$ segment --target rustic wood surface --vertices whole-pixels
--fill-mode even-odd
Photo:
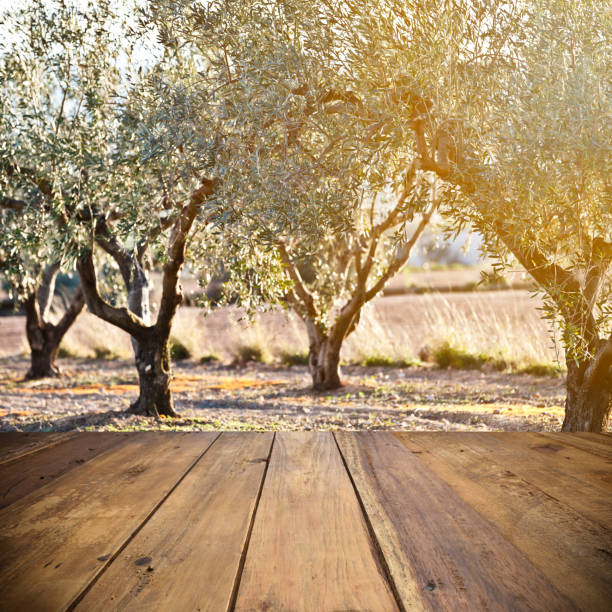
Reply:
[[[27,453],[32,455],[28,461],[21,461],[16,465],[18,459],[14,456],[11,461],[0,463],[0,508],[7,506],[35,490],[47,484],[77,466],[95,457],[123,440],[126,434],[114,433],[83,433],[75,437],[66,439],[63,444],[38,445]],[[19,460],[26,455],[18,454]]]
[[[113,452],[98,456],[0,511],[0,590],[3,608],[11,610],[56,610],[66,608],[105,566],[107,561],[149,516],[216,436],[212,434],[166,436],[154,433],[145,433],[127,439]]]
[[[29,433],[7,432],[0,435],[0,464],[6,464],[39,450],[59,444],[76,435],[74,432],[50,433]]]
[[[315,610],[454,610],[610,610],[612,599],[612,436],[598,434],[325,432],[277,433],[210,433],[66,434],[0,434],[0,610]]]
[[[282,432],[277,434],[264,489],[256,518],[238,594],[236,610],[377,610],[381,612],[398,609],[369,538],[366,524],[333,437],[328,433]]]
[[[562,596],[530,562],[499,531],[464,500],[390,432],[365,432],[358,437],[351,434],[338,434],[341,449],[361,495],[393,577],[397,575],[396,583],[410,582],[409,591],[402,593],[404,606],[409,609],[414,603],[416,586],[429,609],[470,611],[476,608],[486,609],[487,602],[493,602],[502,610],[538,610],[547,607],[558,611],[574,609],[571,602]],[[403,574],[404,568],[410,568],[415,579],[408,581]]]
[[[213,612],[227,609],[230,602],[255,504],[258,496],[273,438],[272,433],[228,433],[218,439],[171,496],[130,542],[79,604],[78,610],[121,610],[129,608],[176,610],[209,610]]]
[[[449,484],[456,493],[496,527],[504,537],[526,556],[539,570],[545,574],[553,585],[583,610],[607,610],[612,599],[612,531],[581,516],[570,507],[545,492],[535,484],[516,473],[512,462],[499,460],[473,449],[465,439],[466,434],[460,434],[459,438],[448,434],[439,438],[422,431],[422,434],[396,434],[412,451],[420,451],[419,459],[429,466],[437,477]],[[607,496],[608,502],[612,504],[612,491]],[[594,455],[594,462],[599,462],[602,458]]]

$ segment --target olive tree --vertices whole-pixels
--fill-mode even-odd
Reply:
[[[83,294],[91,312],[132,335],[141,394],[130,410],[144,414],[176,416],[170,389],[171,372],[168,343],[173,318],[181,299],[179,276],[184,259],[187,238],[204,200],[211,194],[216,181],[194,174],[178,161],[187,139],[169,132],[170,121],[160,125],[159,97],[164,95],[164,79],[160,77],[161,66],[166,65],[162,50],[154,49],[154,65],[135,64],[127,20],[121,14],[120,7],[104,0],[88,3],[64,2],[33,2],[8,14],[5,26],[17,33],[4,48],[5,105],[12,119],[2,134],[2,174],[7,206],[26,188],[33,195],[25,200],[30,215],[45,214],[52,221],[53,237],[47,244],[46,255],[52,263],[60,253],[79,270]],[[116,263],[125,284],[124,300],[113,303],[102,294],[94,261],[96,248],[106,252]],[[150,256],[163,265],[162,297],[155,322],[151,322],[146,259]],[[186,73],[191,69],[186,63],[181,69]]]
[[[612,256],[610,181],[610,10],[607,2],[467,2],[382,1],[305,3],[297,1],[275,5],[254,3],[224,29],[223,50],[239,47],[239,54],[224,53],[228,73],[229,109],[240,107],[233,120],[241,136],[255,132],[252,148],[244,147],[243,184],[257,194],[268,183],[272,187],[264,199],[279,202],[271,208],[259,201],[262,222],[275,228],[288,192],[299,193],[294,186],[284,192],[293,163],[297,176],[310,178],[303,161],[296,162],[291,146],[318,168],[326,157],[359,160],[353,151],[373,151],[372,166],[382,176],[394,176],[393,154],[405,156],[410,167],[437,177],[456,197],[451,209],[458,229],[468,223],[482,233],[489,251],[504,265],[518,260],[545,297],[545,315],[562,327],[568,373],[565,430],[600,430],[607,423],[612,395],[612,352],[609,266]],[[372,175],[365,164],[359,176],[371,194]],[[292,260],[279,251],[288,272]],[[317,134],[319,148],[306,148]],[[342,242],[333,234],[334,248]]]
[[[363,305],[374,298],[407,260],[414,245],[446,192],[433,176],[423,172],[408,143],[382,148],[372,129],[363,131],[365,115],[371,120],[369,97],[387,95],[346,79],[342,39],[336,35],[337,20],[325,18],[325,7],[318,3],[253,1],[241,4],[219,1],[199,5],[185,2],[157,3],[152,15],[166,39],[186,50],[204,66],[200,79],[185,88],[184,108],[193,109],[196,101],[214,91],[216,133],[215,166],[221,181],[216,195],[219,247],[215,255],[223,260],[230,277],[226,291],[247,306],[256,302],[279,303],[294,310],[304,320],[309,342],[309,367],[315,389],[334,389],[341,385],[339,366],[342,342],[357,326]],[[212,244],[210,227],[202,230],[200,261],[207,261],[206,250]],[[195,127],[204,122],[194,115]]]
[[[610,8],[607,2],[542,2],[537,0],[521,3],[428,3],[387,0],[360,6],[359,25],[346,30],[351,63],[368,79],[392,67],[389,86],[401,79],[410,86],[410,100],[417,100],[422,111],[407,121],[406,103],[390,95],[385,121],[402,127],[416,142],[416,153],[423,167],[432,171],[461,197],[453,211],[458,227],[469,223],[483,234],[490,253],[499,259],[500,267],[517,260],[527,271],[545,300],[545,316],[561,325],[568,373],[564,430],[600,431],[609,417],[612,398],[612,352],[609,266],[612,258],[612,208],[610,194],[611,91],[609,74],[610,38]]]
[[[58,317],[53,317],[52,308],[57,276],[62,267],[62,258],[58,259],[58,253],[49,248],[48,241],[52,239],[54,227],[46,215],[35,207],[29,206],[24,200],[2,196],[0,200],[0,268],[2,277],[7,284],[12,298],[23,306],[26,317],[26,335],[30,349],[30,367],[25,378],[34,379],[61,374],[56,362],[61,341],[84,307],[84,298],[79,286],[72,294],[63,313]]]
[[[458,210],[485,235],[490,251],[498,255],[502,265],[516,259],[530,275],[544,296],[545,314],[561,328],[567,368],[567,396],[563,431],[600,431],[607,424],[612,404],[612,279],[609,272],[612,261],[612,89],[608,59],[612,50],[609,3],[597,2],[571,3],[562,2],[546,3],[534,2],[524,23],[525,44],[514,66],[503,73],[500,81],[506,91],[492,110],[496,125],[477,145],[489,149],[491,160],[477,166],[466,165],[458,185],[466,194],[465,204]]]

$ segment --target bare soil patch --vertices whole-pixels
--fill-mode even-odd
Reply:
[[[541,431],[558,430],[563,418],[563,380],[522,375],[449,370],[426,367],[398,369],[352,366],[343,368],[344,387],[336,392],[320,394],[310,391],[307,369],[302,366],[287,368],[253,363],[240,369],[219,365],[205,365],[183,362],[176,366],[173,386],[180,419],[151,419],[124,414],[125,410],[136,397],[137,389],[134,367],[130,361],[64,360],[64,378],[39,381],[23,381],[23,374],[27,368],[26,358],[0,359],[0,431],[124,430],[145,429],[214,430],[289,430],[368,429],[510,431],[520,430]]]

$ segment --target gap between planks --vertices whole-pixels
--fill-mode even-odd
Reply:
[[[240,582],[235,609],[240,611],[263,610],[397,610],[398,606],[378,556],[344,462],[331,432],[282,432],[277,435]]]
[[[0,560],[0,588],[5,609],[66,609],[100,571],[108,558],[116,552],[148,515],[188,468],[218,436],[213,434],[194,434],[192,438],[180,433],[171,439],[152,432],[129,437],[110,452],[99,455],[0,511],[0,540],[3,550]]]
[[[196,609],[209,612],[231,609],[238,586],[256,506],[262,491],[274,437],[272,433],[226,433],[220,435],[172,493],[134,536],[114,558],[107,571],[92,583],[76,609],[113,611],[127,609]]]
[[[404,605],[390,568],[369,516],[366,509],[362,498],[339,443],[335,432],[332,434],[337,448],[351,483],[363,515],[373,547],[377,554],[379,563],[383,569],[385,577],[393,594],[400,612],[407,612]]]
[[[244,546],[241,555],[240,560],[233,587],[228,608],[228,612],[234,612],[236,604],[241,579],[245,564],[254,524],[267,475],[276,438],[276,433],[275,431],[272,440],[266,460],[266,464],[251,517],[249,526]]]

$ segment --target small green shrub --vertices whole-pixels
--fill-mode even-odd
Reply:
[[[176,338],[171,338],[170,343],[170,355],[173,360],[178,361],[188,359],[192,356],[191,352],[186,345]]]
[[[108,347],[96,345],[93,348],[94,355],[96,359],[115,360],[119,358],[119,355],[114,351]]]
[[[519,365],[502,357],[489,355],[484,353],[473,354],[453,346],[446,342],[432,350],[433,361],[441,368],[470,369],[486,369],[498,371],[509,371],[520,374],[529,374],[537,376],[550,376],[555,377],[563,374],[563,370],[555,364],[541,363],[530,363],[523,365]]]
[[[370,355],[365,357],[361,360],[359,364],[363,366],[376,367],[394,367],[395,361],[390,356],[384,355]]]
[[[75,358],[80,357],[71,348],[60,345],[59,349],[57,354],[58,358]]]
[[[419,361],[405,358],[393,358],[387,355],[374,354],[363,358],[359,363],[360,366],[376,367],[405,368],[421,365]]]
[[[563,374],[563,371],[557,364],[534,363],[524,365],[517,369],[517,373],[534,375],[535,376],[544,376],[557,377]]]
[[[449,342],[445,342],[433,349],[432,354],[434,362],[441,368],[470,369],[479,369],[485,364],[489,362],[491,358],[483,353],[477,354],[472,354],[467,352],[462,349],[452,346]]]
[[[513,364],[502,358],[490,358],[488,363],[492,369],[499,372],[507,370],[512,368]]]
[[[270,357],[266,354],[265,350],[256,344],[244,344],[239,346],[234,349],[235,364],[245,364],[251,362],[267,363]]]
[[[218,355],[214,354],[209,354],[201,357],[199,361],[200,364],[208,364],[212,363],[219,362],[221,361]]]
[[[308,365],[309,360],[309,356],[307,352],[293,352],[283,351],[280,356],[280,360],[281,364],[287,366]]]

